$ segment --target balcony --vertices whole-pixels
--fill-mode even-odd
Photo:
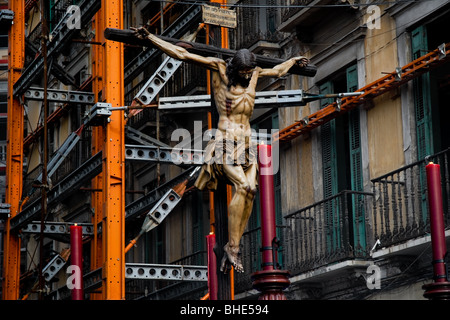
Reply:
[[[325,9],[321,6],[330,4],[335,1],[329,0],[291,0],[290,5],[283,9],[281,13],[282,19],[280,26],[277,29],[284,32],[288,32],[294,29],[300,23],[304,25],[312,26],[320,22],[323,18],[325,14]]]
[[[230,33],[230,47],[238,49],[243,48],[247,48],[255,53],[268,54],[271,52],[276,52],[281,49],[279,42],[284,39],[284,35],[280,33],[276,30],[276,27],[279,23],[276,8],[268,6],[269,1],[262,2],[264,5],[259,8],[255,7],[257,1],[249,0],[242,0],[236,9],[237,15],[237,23],[240,27],[233,32]]]
[[[421,160],[380,177],[372,180],[375,197],[373,205],[372,232],[374,239],[379,239],[384,247],[398,244],[414,238],[425,236],[430,230],[427,197],[427,185],[425,167],[428,162]],[[432,161],[441,166],[441,174],[442,192],[444,211],[444,222],[446,229],[450,224],[450,168],[449,164],[450,148],[430,157],[427,161]]]
[[[422,160],[414,163],[372,180],[373,193],[351,191],[347,190],[285,216],[284,225],[277,227],[282,246],[279,252],[279,261],[282,269],[288,270],[294,279],[306,279],[329,272],[339,273],[348,268],[367,268],[369,262],[384,255],[383,250],[374,254],[372,250],[376,240],[380,240],[383,248],[392,249],[397,246],[396,252],[409,248],[409,242],[413,245],[426,243],[430,241],[429,235],[430,229],[427,199],[427,188],[425,170],[426,161]],[[260,228],[244,233],[242,251],[245,273],[236,275],[236,292],[240,293],[250,290],[252,286],[250,278],[251,273],[261,270],[260,245]],[[450,227],[450,167],[449,162],[450,148],[427,159],[441,165],[441,175],[445,228]],[[413,248],[407,252],[415,252]]]
[[[292,276],[337,262],[352,259],[369,257],[369,250],[366,243],[365,214],[372,205],[372,194],[345,190],[336,195],[301,209],[284,217],[285,225],[277,227],[281,240],[282,246],[280,250],[279,261],[284,269],[288,270]],[[237,275],[237,288],[247,290],[251,288],[249,280],[251,273],[260,269],[259,234],[260,230],[256,229],[243,235],[243,251],[244,267],[248,274]]]

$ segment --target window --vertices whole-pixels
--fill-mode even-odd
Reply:
[[[344,190],[363,191],[363,182],[361,158],[360,125],[360,114],[359,109],[355,109],[323,125],[321,129],[323,180],[323,189],[324,199],[331,197]],[[320,85],[320,93],[325,94],[330,93],[353,92],[358,88],[357,66],[352,65],[338,73],[328,81]],[[359,204],[362,200],[359,195],[353,194],[348,201],[351,207],[349,219],[352,223],[352,235],[354,239],[354,247],[365,248],[364,214],[363,209]],[[326,202],[325,209],[328,222],[327,244],[334,249],[341,243],[341,229],[339,225],[340,217],[344,213],[340,212],[340,208],[331,202]],[[322,100],[322,108],[333,102],[331,99]]]

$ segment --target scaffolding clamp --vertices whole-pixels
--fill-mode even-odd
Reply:
[[[2,219],[9,218],[10,216],[10,209],[11,205],[9,204],[4,203],[0,203],[0,218]]]
[[[44,278],[47,282],[51,281],[56,274],[63,268],[67,261],[59,254],[56,254],[51,260],[44,268],[42,271]]]
[[[87,111],[84,118],[84,122],[86,125],[95,126],[102,126],[106,124],[109,120],[109,118],[112,113],[112,109],[111,111],[112,106],[110,103],[98,102],[93,106],[91,107],[89,111]]]
[[[2,9],[4,10],[0,10],[0,26],[11,26],[13,22],[14,14],[14,12],[13,11],[6,9]]]

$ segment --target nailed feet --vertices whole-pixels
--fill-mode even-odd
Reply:
[[[239,247],[231,247],[228,242],[224,247],[224,255],[222,259],[221,264],[220,270],[225,273],[226,273],[230,270],[232,265],[236,271],[241,273],[245,271],[244,270],[239,250]]]

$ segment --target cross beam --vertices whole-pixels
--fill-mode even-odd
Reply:
[[[235,50],[219,48],[209,45],[193,42],[186,41],[164,36],[157,36],[160,38],[168,42],[184,47],[190,52],[204,56],[214,56],[219,54],[225,59],[233,57],[236,51]],[[104,32],[105,38],[107,39],[125,43],[132,45],[136,45],[154,48],[149,40],[138,38],[133,30],[124,30],[111,28],[107,28]],[[268,57],[256,54],[256,61],[259,66],[265,68],[271,68],[285,61],[282,59]],[[312,64],[302,68],[297,65],[294,65],[289,72],[295,74],[311,77],[315,76],[318,68]]]

